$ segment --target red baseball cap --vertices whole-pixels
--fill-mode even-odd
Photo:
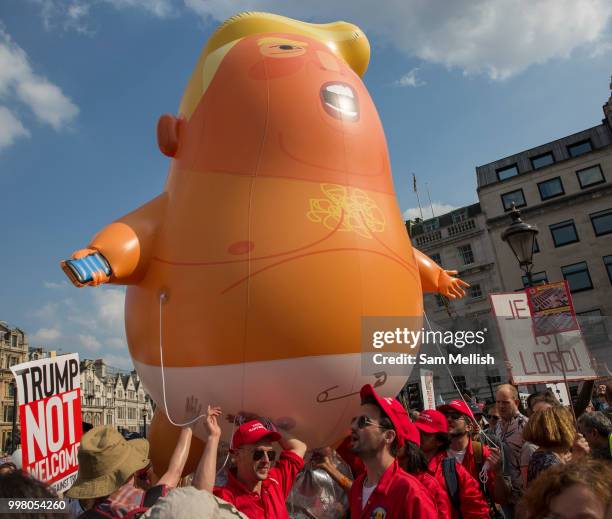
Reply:
[[[235,432],[232,438],[231,449],[237,449],[245,445],[252,445],[264,440],[274,442],[281,439],[281,435],[277,432],[269,430],[258,420],[252,420],[241,425]]]
[[[387,397],[382,397],[377,394],[372,385],[368,384],[362,387],[360,393],[361,399],[371,396],[373,397],[381,408],[383,412],[391,421],[395,430],[398,441],[398,447],[402,446],[406,437],[407,429],[404,421],[410,421],[407,411],[395,398]]]
[[[441,412],[434,410],[425,410],[419,414],[415,423],[416,428],[427,434],[434,434],[440,432],[448,433],[448,424],[445,416]]]
[[[442,405],[437,408],[440,412],[444,413],[446,411],[455,411],[460,413],[468,417],[474,422],[476,421],[473,413],[469,406],[462,400],[456,399],[447,404]]]
[[[404,416],[401,416],[400,421],[401,422],[400,427],[405,440],[410,441],[414,443],[418,446],[420,446],[420,436],[419,431],[408,415]]]

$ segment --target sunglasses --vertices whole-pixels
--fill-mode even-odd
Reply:
[[[382,428],[385,428],[375,422],[374,422],[368,417],[364,415],[362,415],[358,417],[354,417],[351,421],[351,424],[356,424],[357,428],[359,429],[363,429],[367,427],[368,426],[374,426]]]
[[[501,417],[494,415],[487,415],[486,418],[488,420],[497,420]]]
[[[259,461],[265,456],[266,456],[268,461],[270,462],[274,462],[276,458],[276,452],[273,450],[269,450],[271,451],[259,449],[258,450],[254,450],[252,456],[253,461]]]
[[[447,413],[446,415],[445,413],[446,418],[453,420],[456,420],[465,419],[465,417],[463,414],[455,413]]]

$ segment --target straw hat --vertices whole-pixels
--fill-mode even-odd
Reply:
[[[102,497],[112,494],[126,482],[134,473],[148,465],[149,442],[143,439],[138,439],[127,441],[113,426],[107,425],[93,428],[82,436],[81,442],[78,454],[79,470],[77,478],[74,484],[65,494],[68,498],[88,499]]]

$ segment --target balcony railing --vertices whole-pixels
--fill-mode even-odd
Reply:
[[[456,223],[444,228],[429,232],[425,234],[419,235],[414,240],[417,247],[426,247],[432,245],[445,238],[453,238],[460,235],[478,229],[475,220],[472,219]]]
[[[448,236],[451,237],[476,229],[475,221],[472,219],[453,224],[447,228]]]

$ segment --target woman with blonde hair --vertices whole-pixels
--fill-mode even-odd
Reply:
[[[571,413],[566,407],[558,406],[554,406],[533,413],[523,432],[523,437],[525,441],[535,444],[538,448],[531,457],[528,468],[527,477],[527,483],[532,481],[543,471],[551,466],[569,461],[573,444],[576,437],[576,431]]]

